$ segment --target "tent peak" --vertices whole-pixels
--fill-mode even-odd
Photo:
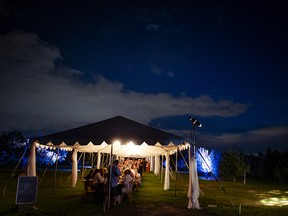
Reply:
[[[77,141],[81,144],[85,143],[86,144],[90,142],[94,144],[100,144],[104,141],[107,143],[112,143],[116,140],[118,140],[122,143],[127,143],[132,140],[136,144],[142,144],[144,141],[148,144],[153,145],[158,142],[163,145],[167,145],[171,142],[175,143],[182,143],[184,139],[181,137],[143,124],[129,119],[122,116],[116,116],[111,118],[94,123],[60,132],[36,138],[41,143],[46,143],[50,141],[54,143],[54,144],[64,142],[68,145],[73,145]]]

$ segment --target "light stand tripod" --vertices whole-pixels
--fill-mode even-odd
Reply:
[[[198,202],[199,194],[199,183],[197,170],[197,166],[195,154],[195,149],[196,151],[195,144],[195,136],[192,136],[192,133],[191,135],[193,139],[193,151],[192,151],[190,146],[188,154],[189,160],[189,180],[188,197],[189,199],[187,208],[189,209],[193,208],[194,209],[200,209],[199,200]],[[190,118],[191,123],[193,122],[192,126],[194,127],[194,124],[197,124],[194,118]],[[193,130],[191,130],[191,133],[195,131]],[[198,124],[198,126],[201,126],[201,124]]]
[[[228,198],[233,207],[234,207],[234,203],[233,202],[222,185],[212,171],[212,170],[205,159],[201,153],[197,148],[196,150],[195,137],[195,126],[200,127],[202,127],[202,125],[198,120],[193,117],[189,117],[189,119],[191,123],[191,134],[190,134],[192,138],[193,142],[194,154],[195,159],[196,157],[196,151],[197,151],[201,158],[204,162],[207,167],[210,171],[209,173],[213,176],[215,180]]]

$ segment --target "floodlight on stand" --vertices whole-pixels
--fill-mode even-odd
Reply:
[[[189,119],[192,124],[193,125],[198,127],[202,127],[202,125],[198,120],[191,116],[190,118],[189,116]]]

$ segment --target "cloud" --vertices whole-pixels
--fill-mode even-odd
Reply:
[[[154,63],[151,63],[150,66],[150,68],[153,74],[157,75],[157,76],[162,75],[169,76],[167,77],[173,78],[175,76],[173,71],[169,70],[167,70],[163,69]]]
[[[161,8],[157,10],[152,10],[147,8],[136,12],[135,18],[142,24],[144,24],[145,28],[146,31],[159,32],[164,32],[169,33],[174,32],[178,32],[176,23],[175,22],[169,12],[165,8]]]
[[[258,151],[260,150],[265,151],[269,148],[276,150],[287,150],[288,134],[288,126],[279,126],[275,127],[259,128],[254,130],[243,132],[244,133],[232,134],[225,133],[217,136],[205,135],[201,138],[202,142],[211,147],[223,148],[224,149],[231,148],[235,148],[237,145],[237,149],[249,151],[253,152],[254,151]]]
[[[155,24],[147,24],[146,26],[146,30],[151,31],[156,31],[160,28],[159,25]]]
[[[204,147],[208,149],[212,148],[226,150],[239,150],[248,153],[252,152],[257,153],[260,151],[265,152],[269,148],[273,150],[287,150],[288,136],[288,126],[277,126],[279,127],[274,127],[260,128],[240,133],[224,133],[216,135],[205,134],[201,132],[201,129],[197,130],[196,141],[196,147]],[[177,130],[173,129],[171,130],[166,130],[166,131],[186,138],[188,142],[192,140],[191,134],[191,130]]]
[[[17,128],[34,134],[38,134],[48,133],[71,128],[98,121],[115,116],[120,115],[127,117],[146,124],[152,119],[160,117],[189,114],[194,113],[200,116],[218,116],[227,117],[240,115],[248,108],[246,104],[238,103],[228,100],[215,100],[208,95],[204,95],[194,98],[183,95],[179,96],[175,96],[165,93],[145,94],[143,93],[125,89],[124,84],[117,81],[106,79],[102,74],[94,74],[90,82],[85,82],[81,77],[84,73],[81,71],[61,65],[62,57],[58,48],[42,40],[35,34],[30,34],[23,32],[14,32],[0,36],[0,70],[2,76],[0,82],[1,114],[0,119],[1,123],[0,130],[9,130],[13,128]]]

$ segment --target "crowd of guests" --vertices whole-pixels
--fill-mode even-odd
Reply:
[[[142,174],[150,164],[144,159],[130,159],[126,159],[114,160],[112,166],[107,168],[91,169],[89,173],[85,178],[85,190],[91,189],[91,190],[95,191],[96,202],[104,201],[107,197],[109,189],[109,185],[111,185],[110,195],[111,204],[114,205],[120,204],[123,200],[127,199],[136,188],[141,185]],[[111,184],[108,183],[111,178]],[[111,167],[111,172],[109,171]]]

